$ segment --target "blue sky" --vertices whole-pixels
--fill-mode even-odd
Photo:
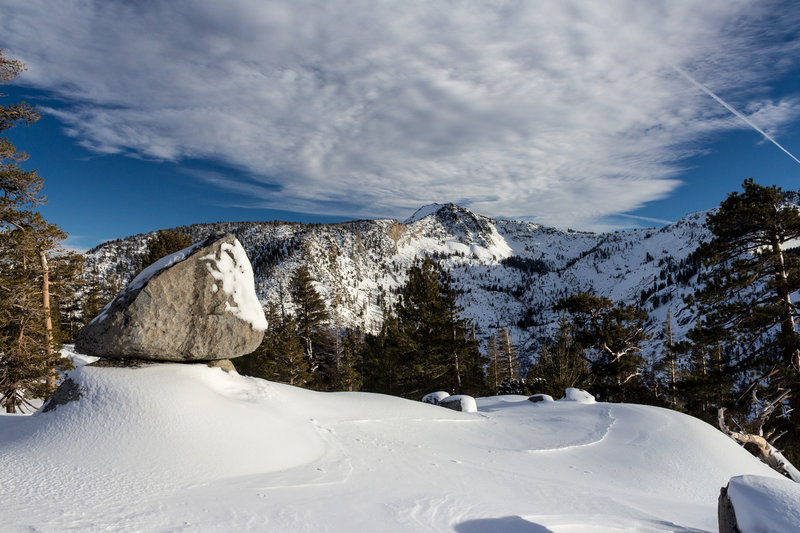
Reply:
[[[44,116],[38,123],[10,131],[13,142],[32,156],[27,166],[40,169],[49,201],[42,213],[71,234],[69,245],[89,249],[103,240],[185,224],[223,220],[333,221],[379,217],[405,218],[424,203],[456,202],[493,217],[523,218],[558,227],[597,230],[659,225],[694,211],[715,206],[747,177],[789,189],[800,189],[800,165],[752,127],[761,128],[791,153],[800,152],[800,13],[790,1],[661,1],[415,2],[196,1],[104,2],[98,0],[6,0],[0,7],[0,48],[29,65],[26,74],[2,89],[4,104],[23,99],[40,106]],[[699,87],[703,86],[745,118],[737,117]]]

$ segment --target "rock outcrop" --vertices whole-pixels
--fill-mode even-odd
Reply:
[[[235,358],[254,351],[261,342],[267,325],[263,310],[256,296],[252,268],[243,247],[232,234],[214,236],[164,258],[145,269],[93,320],[77,335],[76,350],[85,354],[114,359],[129,358],[159,361],[204,361]]]
[[[477,403],[473,397],[466,395],[452,395],[454,396],[449,396],[440,400],[439,405],[443,407],[457,411],[466,412],[478,412]]]
[[[439,405],[441,401],[450,396],[450,394],[444,391],[439,391],[431,393],[424,396],[421,401],[424,403],[427,403],[435,405]]]

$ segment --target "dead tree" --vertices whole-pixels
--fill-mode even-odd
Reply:
[[[718,422],[720,430],[744,447],[750,453],[779,473],[796,482],[800,483],[800,471],[792,465],[774,445],[774,442],[786,433],[782,432],[776,435],[773,429],[764,433],[764,426],[769,417],[773,414],[776,408],[783,405],[786,400],[790,398],[792,392],[788,389],[779,389],[772,397],[763,400],[758,398],[757,393],[758,384],[765,379],[771,377],[771,373],[759,379],[752,386],[752,398],[756,411],[756,415],[752,422],[752,432],[747,432],[737,424],[739,431],[734,431],[730,429],[725,421],[725,407],[718,408]],[[789,410],[784,408],[784,415],[788,414]]]

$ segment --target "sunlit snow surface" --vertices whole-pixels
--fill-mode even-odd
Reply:
[[[234,301],[233,307],[226,301],[226,309],[242,320],[250,323],[255,330],[264,331],[268,326],[263,309],[256,295],[254,288],[254,276],[250,262],[244,249],[238,240],[234,240],[233,244],[223,243],[219,246],[221,251],[219,259],[213,253],[199,258],[206,261],[206,267],[213,278],[221,283],[223,292]],[[220,290],[216,283],[211,290]]]
[[[568,401],[532,403],[520,395],[478,399],[479,413],[462,413],[427,404],[367,393],[317,393],[224,372],[201,365],[161,364],[136,369],[81,367],[70,375],[84,390],[84,399],[32,416],[0,416],[0,531],[377,531],[538,532],[635,531],[716,531],[716,500],[721,487],[736,475],[778,476],[713,428],[693,418],[654,407]]]

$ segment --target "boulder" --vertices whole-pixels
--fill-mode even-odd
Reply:
[[[424,396],[421,401],[424,403],[427,403],[435,405],[439,405],[442,400],[450,396],[450,394],[444,391],[439,391],[431,393]]]
[[[442,399],[439,401],[439,405],[453,410],[465,412],[477,412],[477,405],[475,400],[473,397],[466,395],[453,395]]]
[[[205,363],[208,367],[215,368],[219,368],[227,373],[234,373],[238,374],[235,367],[233,363],[230,359],[220,359],[216,360],[208,361]]]
[[[576,388],[566,388],[564,397],[559,401],[572,401],[580,403],[589,404],[596,403],[596,400],[593,395],[592,395],[586,391]]]
[[[719,532],[724,533],[743,533],[756,532],[773,533],[796,532],[800,531],[800,484],[781,476],[739,475],[731,478],[727,486],[722,488],[718,502]]]
[[[233,234],[217,235],[163,258],[144,270],[78,334],[75,350],[89,355],[114,359],[129,358],[159,361],[203,361],[235,358],[254,351],[262,341],[267,322],[255,292],[253,272],[245,251]]]
[[[551,395],[544,394],[532,394],[527,400],[534,403],[538,403],[542,402],[546,403],[550,403],[555,402]]]
[[[86,392],[68,376],[60,385],[50,399],[46,401],[42,408],[42,412],[48,412],[56,409],[58,406],[65,405],[71,402],[80,400]]]

